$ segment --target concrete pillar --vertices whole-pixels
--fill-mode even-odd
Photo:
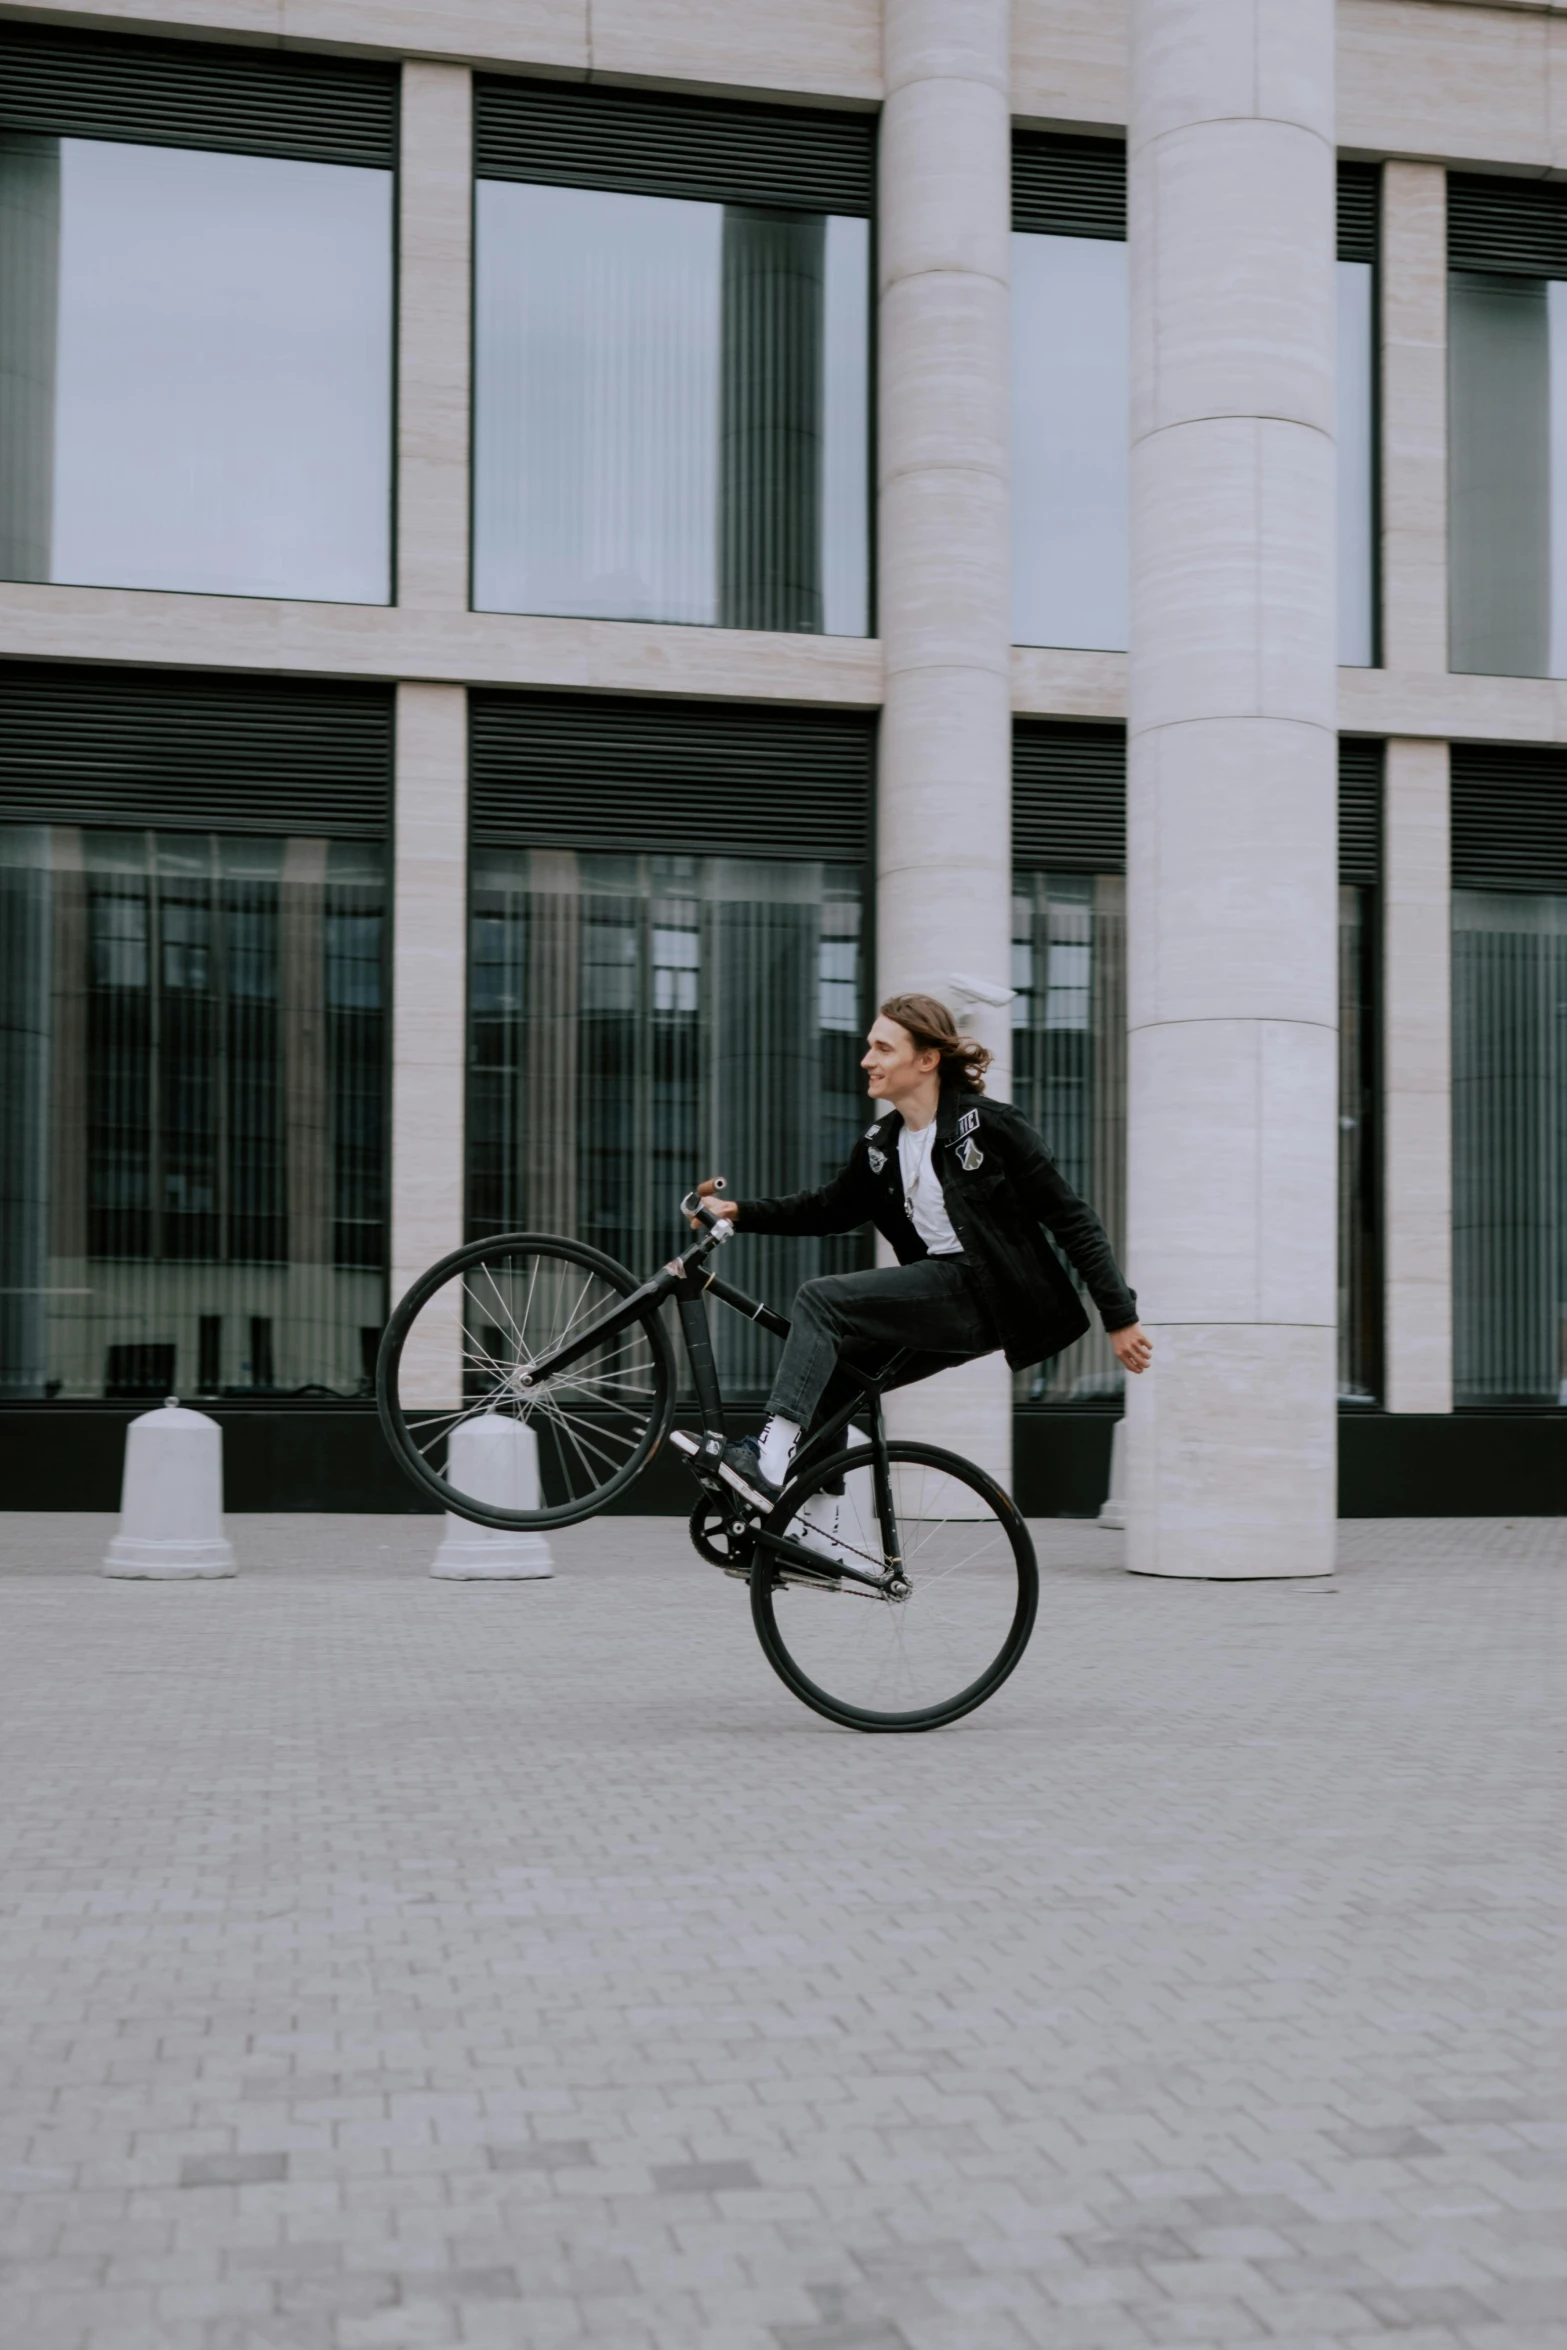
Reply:
[[[391,1301],[435,1260],[461,1244],[464,1234],[464,1134],[466,994],[466,697],[462,688],[405,682],[397,690],[393,972]],[[444,1324],[427,1313],[404,1359],[403,1392],[408,1399],[435,1404],[458,1400],[459,1299],[453,1286]]]
[[[883,17],[885,98],[880,141],[878,523],[880,628],[885,666],[878,823],[878,992],[923,988],[952,1003],[956,972],[1005,986],[1010,960],[1009,165],[1008,0],[886,0]],[[896,1432],[946,1442],[1010,1480],[1010,1381],[999,1357],[895,1398],[889,1415]],[[1009,1013],[977,1005],[968,1024],[997,1055],[993,1091],[1009,1093]]]
[[[1387,743],[1384,809],[1383,1031],[1384,1239],[1384,1397],[1392,1412],[1446,1412],[1452,1409],[1452,1242],[1449,780],[1449,750],[1445,743],[1395,738]]]
[[[537,1510],[540,1506],[539,1447],[534,1430],[505,1414],[489,1410],[459,1424],[450,1437],[447,1473],[453,1488],[472,1501],[514,1511]],[[543,1533],[492,1527],[448,1511],[442,1539],[430,1571],[433,1578],[468,1582],[549,1578],[553,1573],[552,1553]]]
[[[398,603],[418,608],[466,611],[469,604],[469,519],[470,305],[472,186],[472,75],[466,67],[412,61],[403,66],[401,107],[398,347]]]
[[[1326,1574],[1333,1568],[1335,1503],[1336,785],[1333,0],[1132,0],[1129,158],[1132,384],[1129,786],[1129,1267],[1157,1348],[1153,1372],[1128,1382],[1129,1550],[1134,1572],[1215,1578]]]
[[[466,700],[458,688],[406,683],[398,688],[394,904],[391,1298],[394,1302],[415,1276],[463,1240],[466,947]],[[468,68],[410,61],[402,74],[400,169],[398,479],[398,602],[415,608],[465,613],[469,604],[470,330],[472,179],[472,77]],[[460,1368],[459,1300],[453,1292],[443,1321],[427,1314],[402,1366],[404,1398],[434,1404],[457,1400]]]
[[[1448,636],[1446,385],[1446,172],[1441,165],[1391,162],[1384,167],[1381,232],[1381,515],[1382,655],[1385,668],[1435,677],[1446,671]]]

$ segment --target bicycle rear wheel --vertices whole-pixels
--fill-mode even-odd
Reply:
[[[554,1348],[597,1324],[640,1286],[626,1269],[590,1246],[551,1236],[515,1233],[468,1245],[434,1265],[400,1300],[387,1326],[377,1363],[377,1403],[386,1439],[411,1479],[444,1507],[480,1524],[519,1531],[565,1525],[594,1514],[630,1484],[666,1437],[674,1409],[675,1369],[671,1340],[655,1308],[630,1318],[558,1374],[534,1385],[523,1377]]]
[[[866,1731],[919,1731],[952,1723],[988,1699],[1013,1671],[1028,1644],[1038,1604],[1037,1563],[1027,1528],[1009,1497],[976,1465],[934,1446],[895,1441],[888,1446],[897,1541],[889,1558],[876,1505],[871,1446],[858,1447],[822,1461],[788,1489],[757,1539],[751,1571],[752,1616],[764,1652],[782,1679],[807,1705],[844,1726]],[[818,1581],[768,1553],[766,1536],[802,1540],[800,1514],[809,1504],[818,1529],[826,1517],[827,1487],[844,1480],[834,1547],[852,1568],[887,1578],[894,1587],[880,1592],[848,1581]]]

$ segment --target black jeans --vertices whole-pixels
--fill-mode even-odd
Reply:
[[[995,1350],[999,1341],[963,1256],[930,1257],[910,1264],[807,1280],[797,1293],[788,1337],[769,1398],[768,1411],[807,1429],[819,1412],[826,1418],[862,1391],[837,1373],[840,1361],[873,1372],[897,1349],[910,1349],[910,1357],[889,1384],[900,1387]]]

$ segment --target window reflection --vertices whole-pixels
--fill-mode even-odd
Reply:
[[[862,1074],[861,876],[856,868],[747,859],[477,849],[473,869],[469,1119],[469,1223],[475,1234],[531,1227],[578,1236],[641,1272],[662,1260],[679,1237],[677,1200],[702,1173],[724,1172],[737,1193],[779,1193],[820,1183],[840,1166],[866,1119]],[[742,1284],[786,1308],[799,1280],[863,1261],[860,1238],[763,1239],[750,1242]],[[714,1321],[728,1391],[761,1399],[777,1348],[751,1326],[722,1315]]]
[[[382,852],[374,845],[55,826],[0,826],[0,1074],[8,1116],[0,1127],[0,1392],[13,1397],[324,1392],[360,1394],[384,1313],[385,1113]]]
[[[0,452],[0,573],[9,579],[382,603],[389,596],[392,265],[392,174],[382,170],[163,147],[2,133],[0,149],[0,365],[15,390]]]
[[[1451,661],[1454,670],[1498,675],[1567,675],[1567,281],[1460,270],[1449,278],[1449,410]]]
[[[1026,645],[1115,650],[1128,646],[1127,581],[1129,386],[1127,247],[1114,239],[1016,233],[1012,236],[1013,396],[1012,490],[1013,642]],[[1367,666],[1375,660],[1374,273],[1371,263],[1337,262],[1337,429],[1339,466],[1339,662]]]
[[[1125,881],[1123,875],[1015,872],[1012,955],[1014,1098],[1026,1118],[1043,1134],[1067,1179],[1099,1211],[1118,1256],[1124,1252],[1126,1187],[1126,1044]],[[1375,891],[1347,885],[1339,890],[1340,1050],[1339,1071],[1339,1386],[1344,1400],[1375,1401],[1380,1383],[1379,1261],[1375,1140]],[[1089,1332],[1053,1361],[1018,1375],[1018,1401],[1078,1406],[1120,1398],[1125,1381],[1096,1317]]]
[[[1370,262],[1336,261],[1336,428],[1338,484],[1338,659],[1341,665],[1371,666],[1376,660],[1374,267]]]
[[[1453,892],[1453,1201],[1455,1401],[1465,1406],[1567,1404],[1567,1017],[1567,896],[1542,893],[1461,889]]]
[[[1124,649],[1127,644],[1127,477],[1129,422],[1129,343],[1126,245],[1113,239],[1013,233],[1013,642],[1071,648]]]
[[[835,634],[863,634],[868,626],[868,223],[831,215],[502,181],[478,183],[475,447],[475,601],[479,608]]]
[[[1021,1112],[1043,1135],[1069,1183],[1095,1205],[1118,1255],[1124,1256],[1126,1119],[1125,885],[1124,876],[1019,871],[1013,875],[1013,1095]],[[1119,1398],[1125,1381],[1096,1318],[1090,1331],[1052,1361],[1017,1375],[1018,1401],[1077,1404]]]

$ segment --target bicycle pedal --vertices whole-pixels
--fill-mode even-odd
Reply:
[[[693,1457],[700,1452],[701,1446],[697,1439],[685,1430],[676,1429],[671,1432],[670,1443],[677,1450],[689,1457]]]

